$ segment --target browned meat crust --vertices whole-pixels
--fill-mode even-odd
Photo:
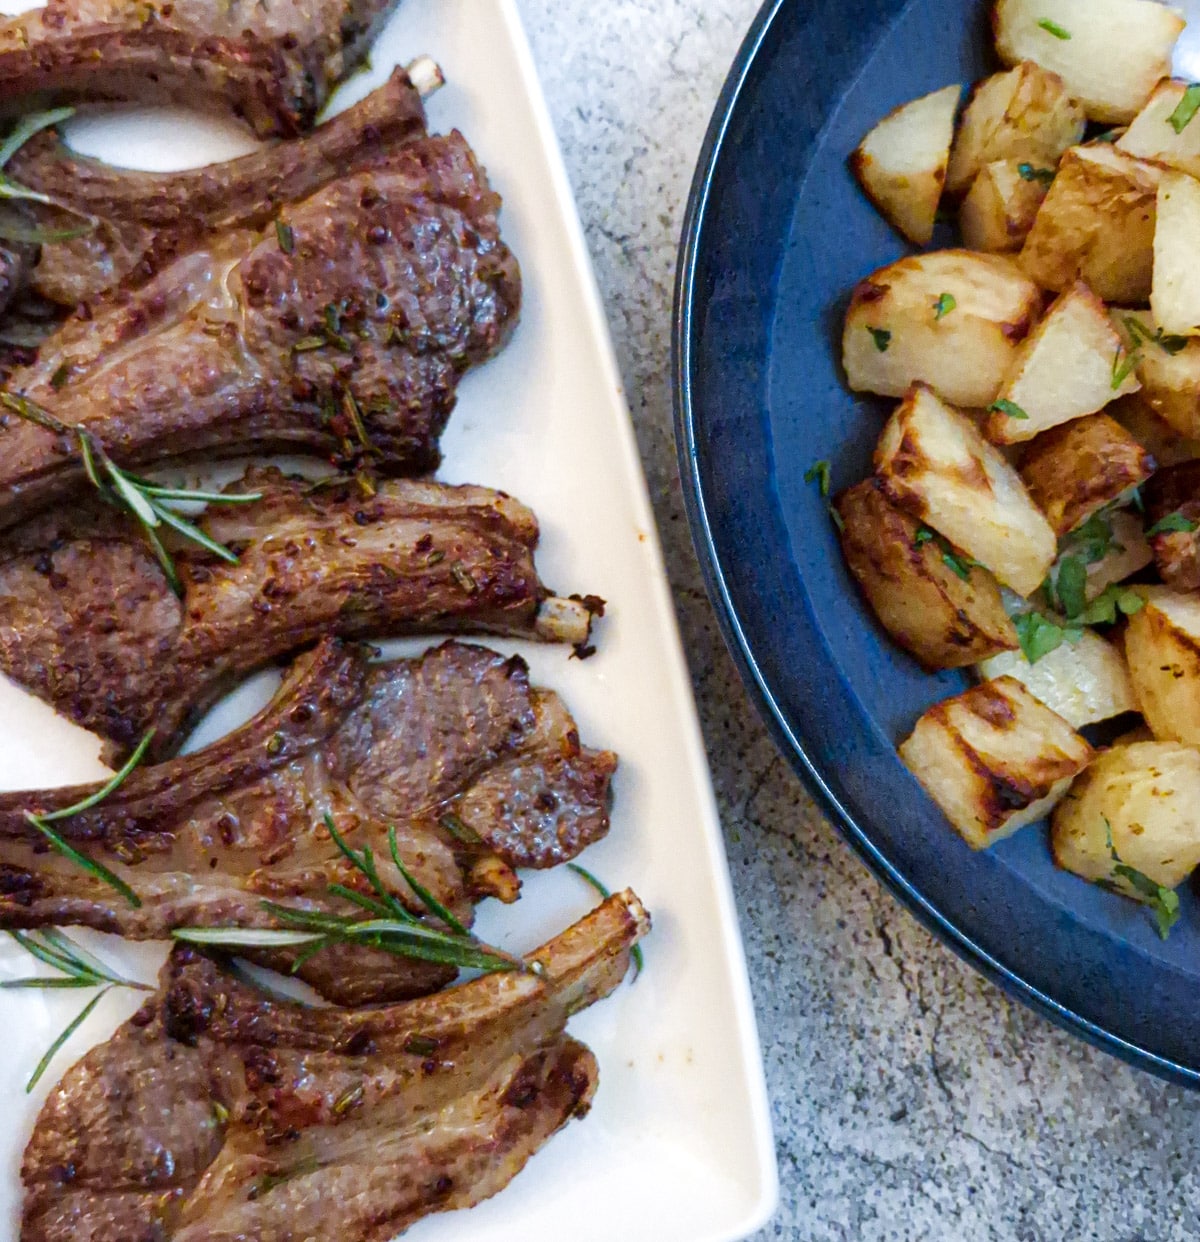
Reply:
[[[22,1242],[232,1242],[236,1239],[385,1242],[430,1212],[467,1207],[499,1191],[564,1122],[587,1111],[598,1073],[592,1054],[563,1033],[567,1016],[608,995],[625,976],[633,946],[649,929],[649,918],[632,892],[618,894],[535,954],[545,973],[491,975],[423,1000],[360,1013],[308,1009],[267,999],[193,951],[177,949],[164,968],[158,994],[106,1043],[95,1048],[67,1073],[42,1110],[24,1157]]]
[[[66,422],[84,425],[121,464],[135,466],[187,455],[217,456],[279,450],[366,457],[387,473],[425,473],[439,461],[438,443],[463,372],[500,350],[515,322],[521,293],[517,262],[498,237],[498,201],[461,135],[412,140],[392,154],[385,166],[335,180],[284,213],[290,243],[283,244],[274,226],[260,232],[235,229],[208,236],[201,247],[167,265],[147,284],[94,311],[72,317],[41,346],[37,364],[13,371],[8,387],[33,399]],[[9,413],[0,416],[0,526],[8,526],[83,482],[77,443]]]
[[[309,128],[335,82],[359,62],[369,43],[395,6],[395,0],[174,0],[49,0],[48,5],[5,20],[0,27],[0,101],[16,101],[33,95],[54,100],[97,99],[218,105],[244,118],[259,135],[291,135]]]
[[[421,907],[388,857],[387,827],[394,824],[404,864],[420,882],[466,923],[474,900],[486,895],[516,897],[515,867],[550,867],[570,858],[608,831],[609,785],[617,757],[581,746],[575,724],[556,694],[530,687],[524,661],[451,641],[416,659],[370,664],[363,650],[327,640],[293,666],[274,701],[248,724],[202,751],[136,771],[106,801],[57,825],[64,837],[127,881],[143,903],[135,908],[108,884],[52,850],[24,816],[26,807],[43,813],[70,805],[97,786],[0,794],[0,928],[83,925],[140,939],[160,938],[179,926],[279,926],[262,900],[353,915],[357,908],[327,891],[332,882],[370,890],[341,854],[320,820],[329,812],[353,848],[371,844],[385,882],[418,913]],[[446,982],[446,972],[376,952],[352,949],[317,954],[299,973],[330,998],[345,1004],[417,994]]]
[[[209,511],[202,524],[214,538],[240,555],[234,566],[191,544],[174,552],[185,595],[177,599],[135,524],[98,501],[41,516],[0,538],[0,670],[109,742],[113,759],[127,752],[152,725],[156,730],[152,758],[173,754],[198,716],[247,672],[331,633],[351,639],[456,630],[578,642],[586,640],[593,603],[554,599],[540,582],[533,562],[539,527],[531,511],[505,494],[477,487],[410,481],[383,482],[369,498],[352,482],[322,488],[269,469],[251,469],[234,489],[263,494],[254,504]]]
[[[422,100],[403,69],[397,68],[386,84],[304,137],[275,143],[244,157],[184,172],[150,173],[115,167],[71,152],[51,130],[38,135],[15,154],[5,171],[17,181],[96,221],[96,229],[79,238],[43,245],[29,281],[34,293],[72,310],[121,284],[142,284],[169,261],[197,245],[206,234],[234,228],[265,228],[284,205],[305,199],[330,181],[382,165],[401,144],[426,135]]]

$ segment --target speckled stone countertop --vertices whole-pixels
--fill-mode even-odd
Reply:
[[[1200,1238],[1200,1095],[1167,1086],[1079,1043],[1007,998],[938,944],[872,879],[824,820],[774,748],[743,692],[707,602],[688,534],[674,459],[669,364],[673,270],[690,175],[723,78],[759,0],[520,0],[604,295],[659,523],[719,798],[761,1027],[783,1189],[779,1214],[759,1238],[849,1242],[1176,1242]]]

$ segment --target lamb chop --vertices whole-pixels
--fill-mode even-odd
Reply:
[[[627,973],[632,947],[649,931],[649,918],[637,898],[626,889],[531,956],[542,973],[492,974],[426,999],[358,1013],[304,1008],[266,998],[192,949],[176,949],[162,971],[158,993],[125,1025],[68,1071],[43,1108],[24,1156],[23,1242],[232,1242],[236,1239],[385,1242],[431,1212],[469,1207],[502,1189],[555,1130],[586,1112],[598,1081],[592,1053],[564,1033],[567,1017],[611,993]]]
[[[124,100],[183,103],[232,110],[261,135],[294,135],[310,127],[334,84],[358,64],[395,5],[395,0],[265,0],[146,0],[134,6],[125,0],[50,0],[47,5],[7,19],[0,26],[0,100],[16,102],[30,96],[57,100]]]
[[[330,181],[385,164],[400,144],[426,136],[422,99],[441,83],[440,69],[426,57],[403,69],[397,68],[384,86],[303,137],[274,143],[244,157],[182,172],[153,173],[120,168],[74,153],[49,129],[35,136],[13,155],[4,170],[10,177],[95,225],[89,232],[76,236],[14,251],[14,262],[28,260],[27,284],[35,295],[72,310],[121,284],[142,284],[166,263],[193,248],[206,234],[239,228],[264,228],[286,204],[307,198]],[[58,218],[58,210],[31,203],[25,209],[48,229]],[[7,287],[0,283],[0,304]]]
[[[339,884],[371,897],[362,873],[350,864],[325,822],[328,815],[351,850],[370,846],[387,893],[420,914],[417,892],[391,860],[388,827],[395,829],[399,857],[414,880],[465,925],[472,919],[472,902],[488,895],[514,901],[519,890],[515,867],[545,868],[567,860],[607,832],[609,786],[617,757],[581,746],[575,723],[555,693],[531,688],[523,660],[451,641],[418,658],[372,664],[362,648],[327,639],[292,666],[273,702],[246,725],[198,752],[155,766],[137,768],[99,804],[54,824],[64,841],[133,890],[136,906],[103,876],[56,851],[24,814],[27,809],[46,816],[96,792],[98,785],[0,795],[0,928],[82,925],[139,939],[162,938],[179,927],[289,927],[267,900],[300,911],[361,916],[359,906],[330,888]],[[303,963],[298,973],[326,996],[345,1004],[416,995],[443,984],[454,972],[352,944],[332,946]],[[274,950],[257,956],[267,964],[288,966],[296,954]]]
[[[239,556],[233,565],[192,543],[172,552],[183,597],[177,595],[135,522],[97,500],[36,517],[0,539],[0,670],[109,743],[109,759],[118,760],[153,726],[152,759],[173,754],[201,713],[248,672],[331,633],[351,638],[453,631],[488,632],[552,641],[585,643],[598,599],[557,599],[540,583],[533,561],[539,526],[531,510],[502,493],[478,487],[400,480],[379,483],[368,496],[343,475],[317,484],[254,467],[228,490],[261,496],[250,504],[211,509],[199,524],[213,539]]]
[[[498,202],[462,135],[414,139],[393,152],[383,165],[330,182],[261,231],[238,228],[207,235],[197,248],[166,265],[142,287],[70,318],[41,346],[36,364],[13,371],[7,387],[65,423],[83,428],[122,466],[140,466],[180,456],[227,456],[259,451],[299,451],[367,458],[387,474],[427,472],[439,462],[438,444],[462,373],[500,350],[514,324],[521,294],[517,262],[498,237]],[[10,402],[0,421],[0,526],[7,526],[85,482],[78,437],[54,432],[21,417]]]

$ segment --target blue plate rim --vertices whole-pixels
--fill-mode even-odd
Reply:
[[[965,930],[932,905],[879,850],[868,833],[831,791],[801,737],[796,735],[760,667],[744,629],[721,563],[709,517],[700,469],[692,385],[695,273],[703,245],[710,192],[726,151],[725,138],[742,101],[746,83],[781,12],[795,0],[766,0],[746,35],[723,86],[701,149],[686,206],[677,264],[672,325],[672,379],[676,449],[686,515],[709,598],[726,645],[755,706],[781,752],[838,831],[877,879],[940,941],[1007,994],[1097,1048],[1133,1066],[1189,1087],[1200,1088],[1200,1069],[1194,1069],[1123,1038],[1069,1008],[990,955]]]

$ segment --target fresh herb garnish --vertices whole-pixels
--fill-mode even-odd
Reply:
[[[892,337],[892,333],[887,330],[868,326],[867,330],[871,335],[878,351],[882,353],[888,350]]]
[[[295,242],[293,229],[280,218],[275,220],[275,230],[280,249],[286,254],[291,255],[294,251]]]
[[[154,990],[147,985],[120,975],[78,945],[58,929],[51,928],[31,932],[10,931],[9,935],[38,961],[61,973],[55,976],[35,976],[1,981],[0,989],[59,989],[98,988],[102,989],[63,1030],[40,1060],[26,1084],[26,1093],[32,1091],[59,1050],[86,1019],[106,993],[114,987],[124,987],[148,992]]]
[[[1054,181],[1056,174],[1055,170],[1050,168],[1039,168],[1027,162],[1023,162],[1018,165],[1018,172],[1021,178],[1028,182],[1039,182],[1044,185],[1048,186]]]
[[[1135,369],[1141,360],[1139,354],[1135,351],[1127,351],[1119,346],[1114,356],[1112,372],[1111,388],[1114,392],[1119,390]]]
[[[1014,624],[1022,651],[1029,664],[1035,664],[1067,642],[1076,643],[1082,638],[1083,630],[1077,626],[1062,626],[1039,612],[1033,611],[1021,614],[1014,618]]]
[[[109,456],[101,442],[86,428],[77,424],[67,424],[26,396],[0,390],[0,404],[20,417],[56,434],[75,439],[79,446],[81,461],[88,479],[105,501],[125,510],[137,520],[172,590],[181,597],[183,589],[173,558],[162,541],[160,532],[164,525],[226,562],[236,564],[237,556],[171,507],[172,502],[189,502],[219,505],[247,504],[262,499],[259,492],[230,494],[164,487],[122,470]]]
[[[914,537],[914,547],[919,548],[936,538],[936,533],[927,527],[920,527]]]
[[[1200,526],[1194,521],[1186,517],[1182,512],[1177,511],[1167,515],[1145,531],[1148,538],[1167,533],[1194,533]]]
[[[1166,940],[1180,915],[1180,902],[1177,892],[1158,883],[1140,871],[1123,862],[1115,848],[1111,822],[1105,816],[1106,844],[1113,863],[1112,876],[1127,882],[1137,896],[1150,906],[1154,915],[1157,929],[1161,939]]]
[[[1200,108],[1200,84],[1193,84],[1188,86],[1171,116],[1167,118],[1167,123],[1172,127],[1176,134],[1180,134],[1195,117]]]
[[[1173,357],[1187,347],[1188,338],[1181,336],[1164,334],[1163,329],[1159,328],[1152,333],[1144,323],[1134,316],[1123,316],[1123,323],[1135,347],[1141,344],[1154,344]]]
[[[934,305],[935,313],[935,320],[939,321],[948,314],[957,308],[957,302],[953,295],[943,292],[939,297]]]
[[[0,238],[11,241],[44,244],[71,240],[92,232],[98,224],[97,220],[49,196],[21,184],[0,171],[0,199],[32,202],[51,207],[77,217],[83,222],[74,228],[59,230],[45,230],[18,220],[0,222]],[[69,118],[76,110],[71,107],[63,107],[27,115],[19,119],[0,145],[0,169],[4,168],[21,147],[38,133]]]
[[[1086,609],[1087,566],[1082,558],[1072,555],[1061,558],[1054,580],[1054,594],[1066,617],[1072,619],[1079,616]]]
[[[607,900],[611,896],[611,892],[605,884],[592,873],[580,865],[572,862],[567,864],[568,868],[583,879],[603,898]],[[639,977],[645,967],[644,955],[640,944],[635,944],[631,952],[631,959],[635,965],[634,982]]]
[[[1115,624],[1119,615],[1132,616],[1143,609],[1146,601],[1140,594],[1118,584],[1108,587],[1082,610],[1076,619],[1079,624],[1091,626]]]
[[[828,499],[831,489],[831,463],[827,460],[821,460],[814,463],[806,472],[803,478],[806,483],[818,482],[820,494],[823,499]]]
[[[1040,28],[1046,31],[1059,40],[1070,40],[1072,37],[1069,31],[1056,22],[1047,18],[1043,18],[1036,23]]]
[[[978,562],[955,550],[949,542],[936,532],[927,527],[920,527],[914,537],[914,548],[920,548],[936,539],[940,550],[942,562],[963,581],[969,581],[972,568],[980,567]]]
[[[989,412],[1001,413],[1018,420],[1028,420],[1030,415],[1018,405],[1007,399],[998,399],[988,407]]]

